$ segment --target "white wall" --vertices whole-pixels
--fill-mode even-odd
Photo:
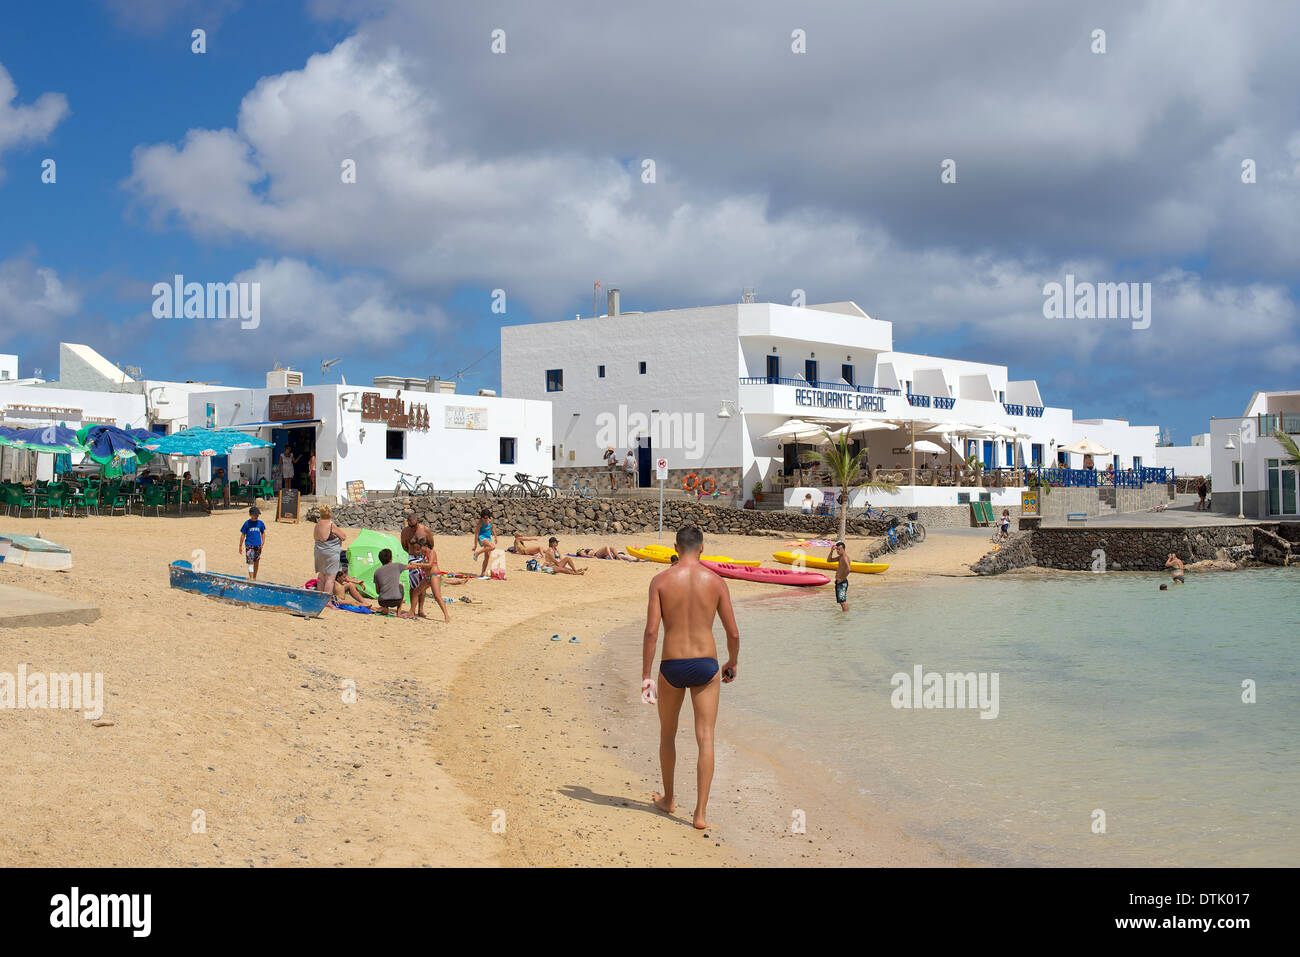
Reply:
[[[12,381],[18,379],[18,356],[13,354],[0,354],[0,381]]]
[[[737,467],[741,459],[741,435],[736,418],[718,419],[722,399],[736,400],[741,366],[737,330],[738,304],[723,306],[503,327],[501,332],[502,392],[509,397],[549,401],[553,416],[557,468],[599,466],[606,444],[614,444],[621,459],[640,428],[651,436],[653,456],[666,456],[670,469]],[[546,370],[563,369],[563,391],[546,392]],[[645,376],[638,371],[640,361],[648,363]],[[606,377],[598,377],[598,366],[605,365]]]
[[[1155,452],[1156,460],[1153,464],[1158,467],[1173,467],[1177,476],[1189,475],[1200,476],[1209,475],[1211,468],[1211,451],[1208,445],[1203,445],[1158,447]]]
[[[427,405],[430,419],[429,430],[406,430],[404,459],[387,458],[386,423],[362,421],[361,412],[349,412],[340,403],[339,396],[355,393],[359,405],[361,392],[372,392],[388,398],[396,397],[396,390],[356,386],[328,385],[288,389],[231,390],[194,394],[189,397],[190,420],[198,426],[204,423],[206,403],[214,403],[217,427],[267,421],[269,395],[312,393],[318,425],[309,426],[316,438],[318,495],[344,497],[348,481],[363,481],[368,489],[391,492],[397,483],[396,469],[421,476],[421,481],[432,481],[435,490],[469,490],[482,480],[478,470],[506,473],[511,482],[515,471],[551,478],[551,412],[548,403],[459,394],[402,392],[403,401]],[[446,429],[444,412],[449,405],[487,409],[487,430]],[[513,465],[500,463],[500,440],[502,436],[515,438],[516,461]],[[267,452],[232,454],[231,467],[268,460]],[[258,430],[259,437],[270,440],[272,426]]]

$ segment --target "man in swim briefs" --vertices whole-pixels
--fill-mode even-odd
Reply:
[[[848,608],[847,603],[848,579],[851,569],[847,548],[844,542],[838,541],[832,548],[828,556],[828,561],[837,562],[837,567],[835,581],[835,599],[843,612],[847,612]]]
[[[1173,553],[1169,553],[1165,567],[1172,569],[1172,578],[1173,582],[1180,584],[1184,583],[1185,567],[1183,561]]]
[[[423,539],[432,547],[435,538],[428,526],[418,520],[414,511],[409,509],[404,512],[405,523],[400,533],[401,548],[409,554],[412,542],[418,539]]]
[[[739,649],[739,634],[725,580],[700,563],[703,539],[699,528],[689,525],[678,530],[675,543],[679,561],[652,579],[643,642],[642,701],[658,704],[660,724],[660,757],[664,792],[653,796],[654,806],[668,814],[675,813],[674,780],[678,718],[688,688],[691,694],[698,751],[697,770],[697,800],[693,817],[694,828],[707,829],[706,809],[714,768],[714,734],[721,684],[736,678]],[[719,616],[727,637],[728,659],[720,674],[712,628],[714,616]],[[651,674],[661,621],[665,632],[657,686]]]

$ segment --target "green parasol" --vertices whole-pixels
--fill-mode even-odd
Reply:
[[[375,570],[380,567],[379,552],[384,549],[391,549],[393,563],[405,565],[409,557],[402,547],[397,536],[366,529],[359,532],[345,550],[348,558],[348,574],[362,582],[361,591],[370,597],[377,597],[377,591],[373,580]],[[404,601],[410,602],[409,572],[403,571],[401,575]]]

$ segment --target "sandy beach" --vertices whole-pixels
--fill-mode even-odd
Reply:
[[[0,563],[0,583],[99,604],[103,617],[92,625],[4,629],[2,671],[100,672],[104,680],[104,728],[69,710],[20,710],[0,712],[0,766],[9,788],[0,829],[0,860],[9,865],[280,866],[961,864],[940,847],[909,838],[882,809],[842,801],[808,756],[781,751],[778,730],[738,723],[723,696],[710,831],[697,833],[688,822],[694,795],[694,744],[688,708],[683,715],[677,817],[662,816],[648,802],[658,783],[655,716],[639,702],[640,635],[646,586],[661,565],[591,561],[585,577],[526,573],[522,559],[508,555],[508,579],[450,586],[452,622],[384,619],[328,609],[320,619],[306,619],[227,604],[168,588],[167,563],[202,550],[209,570],[244,574],[237,546],[242,510],[179,519],[132,516],[2,520],[5,531],[42,535],[73,549],[73,570],[49,573]],[[932,532],[924,547],[903,552],[884,576],[854,576],[855,592],[865,605],[875,584],[931,575],[959,575],[989,547],[986,534]],[[312,577],[310,524],[270,524],[261,578],[296,585]],[[708,552],[766,559],[784,539],[707,535]],[[471,571],[470,537],[437,536],[436,546],[443,569]],[[762,600],[774,587],[731,581],[736,601]],[[564,552],[611,538],[562,538]],[[791,831],[794,810],[806,815],[806,834]]]

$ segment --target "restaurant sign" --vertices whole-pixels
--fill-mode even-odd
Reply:
[[[274,395],[268,396],[268,421],[284,421],[307,420],[314,418],[314,394],[308,393]]]
[[[885,412],[885,396],[842,391],[795,388],[795,405],[849,410]]]
[[[394,429],[413,429],[428,430],[430,421],[427,405],[422,403],[405,403],[400,397],[386,398],[377,393],[363,393],[361,399],[361,413],[363,422],[382,422]]]
[[[487,430],[487,408],[455,406],[446,406],[444,427],[448,429],[479,430]]]

